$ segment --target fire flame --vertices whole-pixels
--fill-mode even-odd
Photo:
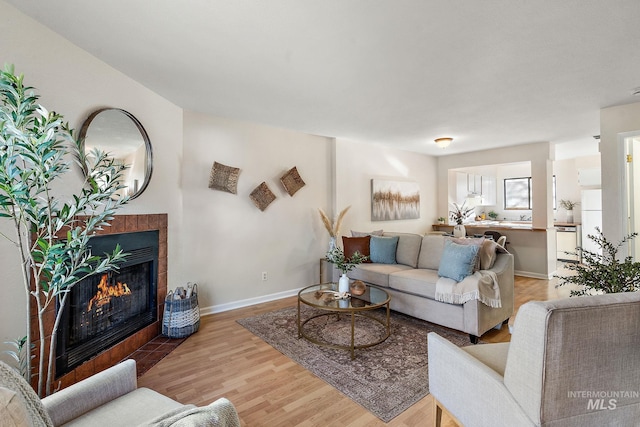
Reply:
[[[91,311],[94,304],[94,302],[98,308],[110,302],[112,297],[119,297],[125,295],[130,295],[131,291],[126,283],[117,282],[113,287],[108,284],[108,278],[107,274],[103,274],[98,285],[98,291],[89,302],[87,306],[87,312]]]

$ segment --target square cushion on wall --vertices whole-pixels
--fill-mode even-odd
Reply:
[[[352,237],[342,236],[343,246],[343,251],[345,255],[345,258],[351,258],[356,251],[365,256],[370,257],[370,242],[371,236],[356,237]],[[370,258],[363,262],[371,263]]]
[[[237,194],[237,186],[240,168],[228,166],[217,162],[214,162],[210,175],[208,188],[228,192],[233,194]]]
[[[297,167],[294,167],[285,173],[281,178],[281,182],[287,193],[292,196],[301,188],[306,185],[305,183],[298,173]]]
[[[388,237],[376,236],[371,236],[370,247],[370,259],[372,263],[395,264],[396,262],[396,253],[399,236]]]
[[[449,278],[459,282],[473,273],[480,246],[478,245],[461,245],[456,243],[451,240],[446,240],[438,272],[439,276]]]
[[[266,183],[267,182],[263,182],[251,192],[249,197],[258,208],[263,212],[276,198],[275,194],[270,190]]]

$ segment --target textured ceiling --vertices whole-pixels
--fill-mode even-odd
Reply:
[[[599,134],[599,109],[639,101],[631,92],[640,85],[640,0],[599,1],[591,0],[492,0],[484,1],[440,0],[190,0],[112,0],[100,2],[81,0],[8,0],[13,5],[113,67],[185,109],[321,135],[391,145],[398,148],[435,155],[449,154],[542,141],[566,144],[570,152],[598,153],[593,135]],[[442,151],[432,140],[444,136],[454,137],[453,145]]]

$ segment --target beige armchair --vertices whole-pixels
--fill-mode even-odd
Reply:
[[[460,348],[434,333],[428,335],[429,387],[435,403],[435,425],[439,427],[442,411],[447,411],[458,423],[467,427],[482,426],[496,427],[501,426],[640,426],[640,292],[570,298],[525,304],[518,310],[510,343],[486,344]]]
[[[35,426],[40,427],[63,426],[88,426],[107,425],[111,427],[125,426],[166,427],[204,426],[227,427],[240,427],[240,421],[234,405],[223,397],[204,407],[196,407],[192,405],[184,405],[150,389],[137,387],[135,360],[127,360],[40,400],[28,383],[9,366],[0,361],[0,426]]]

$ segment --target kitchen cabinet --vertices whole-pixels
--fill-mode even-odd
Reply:
[[[456,172],[456,203],[460,204],[464,202],[468,196],[469,192],[468,191],[468,174],[463,172]]]
[[[577,226],[556,226],[556,235],[557,259],[562,261],[579,262],[579,256],[576,248],[579,246],[580,226],[576,225]]]
[[[475,174],[467,174],[467,189],[470,196],[480,196],[482,193],[482,176]]]
[[[488,176],[482,176],[482,198],[481,205],[492,206],[496,204],[496,195],[497,191],[496,184],[496,177]]]
[[[478,198],[476,205],[495,205],[496,201],[496,178],[489,176],[483,176],[479,174],[474,174],[463,172],[456,172],[456,197],[457,203],[461,203],[468,198]]]

